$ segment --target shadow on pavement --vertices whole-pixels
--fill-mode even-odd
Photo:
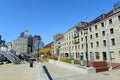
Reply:
[[[46,67],[47,66],[43,66],[43,68],[49,79],[49,80],[53,80],[49,72]]]

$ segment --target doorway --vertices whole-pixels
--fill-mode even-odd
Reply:
[[[107,60],[107,57],[106,52],[103,52],[103,60]]]

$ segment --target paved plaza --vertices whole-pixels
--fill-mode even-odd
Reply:
[[[6,64],[0,65],[0,80],[49,80],[48,78],[44,78],[48,76],[43,74],[47,74],[43,71],[41,70],[43,70],[42,67],[43,65],[46,66],[47,69],[53,79],[54,80],[120,80],[120,76],[119,78],[120,73],[120,69],[116,70],[114,70],[110,72],[109,71],[96,73],[90,74],[82,74],[78,71],[73,71],[69,69],[69,65],[68,68],[64,68],[56,65],[51,64],[47,62],[42,62],[44,63],[39,62],[41,63],[34,63],[34,67],[32,68],[29,67],[29,63],[20,64],[16,65],[12,64]]]
[[[0,65],[0,80],[40,80],[40,73],[39,72],[37,63],[34,63],[34,67],[32,68],[30,68],[29,63],[20,64],[16,65],[11,63],[12,64],[6,64]]]
[[[114,70],[110,72],[110,71],[101,72],[97,73],[89,74],[82,74],[78,71],[73,71],[69,70],[69,66],[68,65],[68,69],[61,67],[56,66],[52,64],[44,63],[47,67],[50,73],[53,78],[53,80],[120,80],[120,76],[119,78],[120,73],[120,69],[118,70]]]

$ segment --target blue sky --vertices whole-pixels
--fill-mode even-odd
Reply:
[[[7,41],[8,42],[15,40],[20,34],[22,32],[23,32],[26,27],[28,27],[29,34],[34,35],[39,35],[41,36],[44,43],[46,44],[52,41],[53,41],[53,36],[58,33],[63,33],[65,32],[76,24],[80,22],[81,21],[86,21],[85,18],[86,15],[88,18],[87,22],[88,22],[94,19],[98,16],[104,13],[108,13],[113,8],[113,4],[119,1],[120,0],[0,0],[0,35],[2,35],[2,39]]]

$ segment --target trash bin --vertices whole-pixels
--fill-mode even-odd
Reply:
[[[30,67],[33,67],[33,62],[34,61],[30,60]]]

